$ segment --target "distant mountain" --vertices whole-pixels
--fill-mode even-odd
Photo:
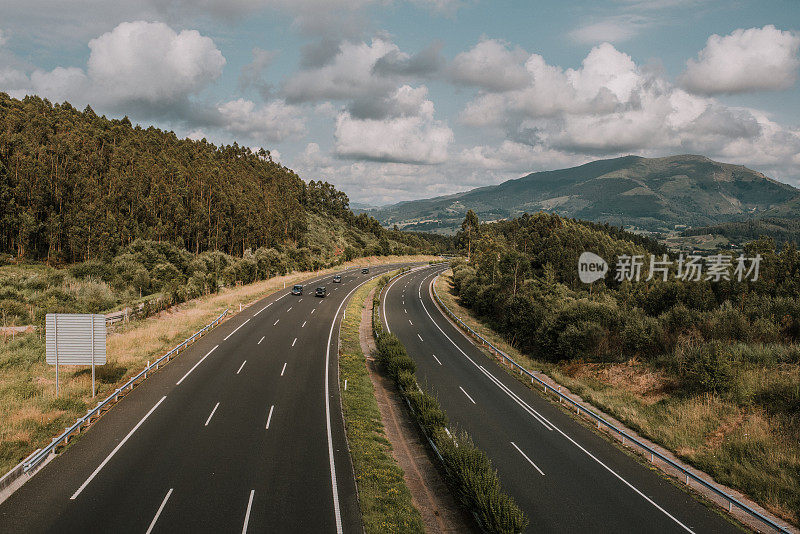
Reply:
[[[800,215],[800,190],[767,177],[743,166],[720,163],[699,155],[680,155],[662,158],[647,158],[631,156],[596,161],[576,167],[561,170],[538,172],[494,186],[483,187],[462,193],[422,200],[404,202],[371,210],[370,214],[386,226],[398,225],[402,229],[451,233],[459,226],[467,210],[473,209],[483,221],[511,218],[526,212],[547,211],[564,216],[653,231],[668,231],[682,225],[687,227],[704,226],[765,215],[788,217]]]

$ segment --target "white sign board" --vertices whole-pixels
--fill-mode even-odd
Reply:
[[[106,365],[106,329],[105,316],[100,314],[67,314],[47,313],[46,318],[46,360],[48,364],[57,365]]]

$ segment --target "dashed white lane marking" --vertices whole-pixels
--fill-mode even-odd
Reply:
[[[511,442],[511,445],[530,463],[543,477],[545,474],[527,455],[513,442]]]
[[[283,376],[286,369],[287,365],[288,362],[285,362],[281,372],[280,376]]]
[[[294,338],[294,340],[291,346],[294,347],[296,343],[297,339],[298,338]]]
[[[463,387],[459,386],[459,388],[467,397],[473,404],[476,404],[475,400],[465,391]]]
[[[270,408],[268,415],[268,417],[266,423],[266,429],[269,429],[270,423],[274,408],[274,406],[273,404]]]
[[[127,441],[144,422],[167,397],[163,396],[119,443],[87,479],[76,491],[70,498],[71,500],[75,500],[78,496],[108,462]]]
[[[417,334],[417,335],[421,342],[425,342],[424,341],[420,334]]]
[[[301,326],[302,329],[305,325],[306,325],[307,321],[304,321]]]
[[[287,313],[293,309],[293,307],[291,306],[286,310],[287,312]]]
[[[238,327],[224,338],[224,340],[227,340],[229,338],[234,334],[241,328],[251,320],[249,319],[247,319]]]
[[[688,527],[647,496],[591,453],[563,431],[548,420],[536,412],[541,418],[560,434],[615,477],[648,502],[672,520],[687,532],[694,533],[694,531]],[[423,309],[436,327],[477,369],[481,367],[460,348],[441,328],[433,319],[423,301],[422,303]],[[384,322],[388,322],[384,309]],[[484,372],[488,375],[492,374],[484,369]],[[430,285],[433,283],[433,279],[429,286],[429,293],[431,293]]]
[[[257,344],[259,344],[260,345],[263,341],[265,338],[265,336],[262,336],[262,337]]]
[[[218,401],[212,410],[205,423],[204,426],[208,426],[209,423],[220,404]]]
[[[149,526],[148,531],[147,529],[146,534],[151,534],[153,529],[165,506],[173,491],[173,488],[170,488],[158,509],[152,521]]]
[[[245,517],[242,532],[242,534],[246,534],[248,526],[250,515],[252,505],[254,496],[254,490],[251,490],[248,503]]]
[[[190,373],[192,373],[195,369],[197,367],[215,350],[220,346],[218,345],[217,345],[213,348],[190,369],[176,384],[176,385],[180,385],[186,377],[188,377]]]
[[[279,320],[279,319],[275,321],[273,325],[274,326],[276,326],[278,324]]]
[[[315,311],[315,307],[314,309],[312,309],[311,313],[312,315]]]
[[[433,358],[436,360],[439,365],[442,365],[442,362],[437,358],[435,354],[432,354]]]
[[[241,365],[239,369],[237,370],[236,374],[238,375],[241,371],[246,363],[246,360],[244,360]]]
[[[409,322],[411,326],[412,325],[413,327],[413,323],[409,318]]]

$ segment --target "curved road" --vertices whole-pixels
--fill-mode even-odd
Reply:
[[[0,506],[0,532],[139,532],[362,532],[354,478],[343,427],[338,390],[338,323],[346,299],[359,284],[393,267],[381,266],[364,275],[357,269],[344,272],[341,285],[332,283],[333,274],[307,283],[304,297],[291,296],[288,289],[271,295],[219,326],[127,395],[76,442],[51,461]],[[329,290],[328,298],[314,298],[313,287],[324,284]]]
[[[433,301],[430,287],[435,276],[447,268],[440,265],[421,269],[395,279],[384,292],[383,319],[387,328],[399,337],[416,363],[419,382],[436,395],[452,423],[468,432],[476,444],[488,454],[498,471],[503,486],[530,518],[530,532],[589,532],[718,533],[741,532],[740,528],[704,505],[674,484],[632,458],[510,375],[496,362],[485,355],[448,321]]]

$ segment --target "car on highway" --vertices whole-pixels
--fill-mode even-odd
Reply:
[[[365,267],[361,269],[362,274],[368,274],[369,272],[369,268],[367,267]]]
[[[292,296],[293,295],[303,295],[303,286],[299,284],[295,285],[294,285],[291,291]]]
[[[341,283],[342,279],[341,275],[338,275],[338,274],[333,277],[333,282],[336,283]]]
[[[316,288],[315,292],[315,296],[324,298],[327,294],[327,290],[325,286],[321,286]]]

